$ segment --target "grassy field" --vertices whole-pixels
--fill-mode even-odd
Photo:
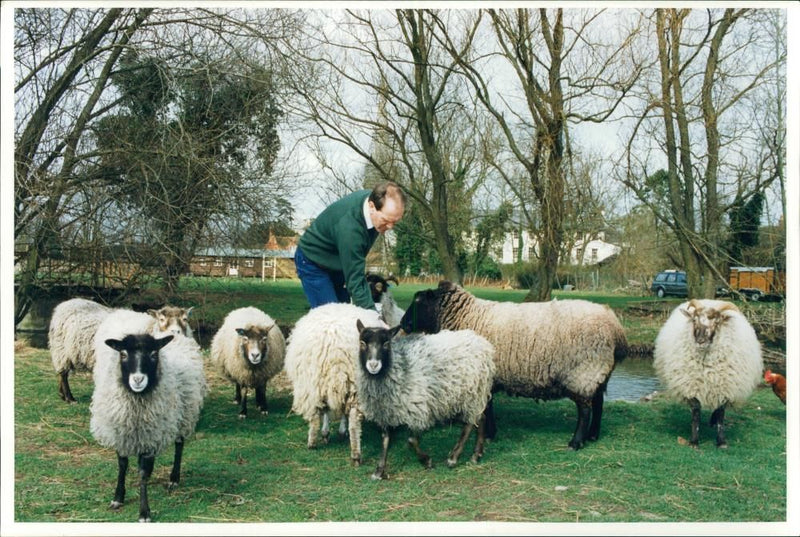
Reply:
[[[540,403],[498,394],[495,405],[499,431],[480,464],[469,464],[467,456],[452,470],[443,463],[459,429],[444,425],[422,436],[423,447],[434,457],[434,469],[423,470],[399,433],[389,453],[389,481],[375,482],[370,479],[380,451],[380,434],[374,426],[365,423],[363,438],[364,465],[351,467],[347,442],[334,437],[331,443],[311,452],[305,445],[307,426],[300,416],[290,415],[291,393],[282,374],[268,387],[269,416],[253,413],[244,421],[237,420],[232,387],[207,366],[210,389],[194,440],[187,442],[180,487],[170,493],[166,489],[172,452],[159,455],[149,491],[154,521],[198,523],[364,521],[643,522],[752,522],[786,520],[786,425],[784,405],[765,387],[759,388],[743,408],[727,412],[729,450],[716,450],[706,408],[699,450],[683,445],[689,434],[689,409],[658,396],[650,403],[607,402],[601,440],[575,453],[565,448],[575,426],[575,405],[567,400]],[[134,522],[138,514],[137,472],[129,469],[127,503],[118,513],[108,509],[116,478],[116,455],[94,443],[88,428],[92,384],[90,374],[76,374],[70,379],[78,404],[69,406],[58,399],[56,379],[47,351],[18,343],[15,349],[15,426],[14,521],[19,522]],[[196,321],[214,326],[233,307],[257,305],[288,326],[293,324],[307,309],[297,283],[238,284],[219,295],[202,286],[186,283],[186,304],[197,304]],[[664,318],[627,314],[624,305],[646,297],[582,296],[616,306],[633,341],[651,342]],[[472,290],[487,298],[520,301],[525,291]],[[414,291],[431,286],[403,285],[394,289],[401,306],[407,305]]]

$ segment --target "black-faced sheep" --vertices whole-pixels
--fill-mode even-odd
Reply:
[[[266,383],[283,369],[285,354],[285,340],[280,328],[269,315],[255,307],[245,307],[230,311],[212,340],[210,350],[211,361],[217,366],[222,375],[235,385],[235,402],[241,405],[238,418],[243,419],[247,417],[247,401],[248,389],[255,389],[256,403],[263,415],[269,414],[266,396]]]
[[[382,454],[372,479],[386,479],[386,460],[392,433],[397,427],[406,426],[410,431],[409,445],[426,468],[431,468],[431,457],[419,448],[419,435],[436,424],[451,420],[457,420],[464,424],[461,434],[447,458],[447,466],[454,467],[472,430],[476,428],[477,436],[472,461],[477,462],[483,454],[484,434],[484,412],[490,399],[494,370],[494,348],[486,339],[469,330],[451,331],[447,330],[431,335],[416,334],[392,339],[401,328],[367,328],[358,320],[360,367],[356,376],[359,396],[359,406],[366,420],[374,422],[382,428]]]
[[[624,357],[627,345],[623,328],[610,308],[582,300],[565,300],[542,303],[517,303],[492,301],[477,298],[459,286],[448,281],[441,281],[437,289],[418,291],[400,323],[404,331],[435,333],[443,329],[456,330],[471,329],[494,344],[496,366],[494,390],[541,400],[549,400],[568,397],[575,402],[578,415],[576,429],[568,444],[571,449],[580,449],[587,440],[597,440],[599,436],[605,388],[616,363]],[[487,410],[487,436],[492,438],[494,429],[492,405]]]
[[[309,449],[317,447],[321,423],[323,423],[322,440],[327,443],[330,419],[346,418],[349,423],[350,449],[351,462],[357,467],[361,461],[361,426],[362,416],[358,408],[355,375],[358,359],[358,330],[355,322],[359,320],[368,326],[384,326],[377,312],[358,307],[351,304],[331,303],[312,309],[298,320],[288,339],[285,363],[285,370],[293,388],[293,398],[292,411],[302,416],[309,425],[307,445]]]
[[[49,326],[48,341],[53,366],[58,376],[58,388],[61,399],[69,403],[76,402],[69,385],[68,377],[72,371],[93,371],[95,360],[94,337],[99,324],[114,310],[108,307],[87,299],[75,298],[60,303],[54,309]],[[171,306],[166,306],[158,310],[147,311],[159,323],[152,327],[152,333],[156,334],[159,329],[166,333],[180,333],[191,338],[192,333],[187,321],[188,315],[192,308],[187,309]]]
[[[179,482],[184,443],[194,432],[203,404],[206,387],[200,348],[194,340],[180,335],[169,335],[156,339],[151,333],[153,319],[149,315],[125,310],[110,313],[98,328],[95,339],[94,391],[92,397],[90,427],[91,433],[99,444],[116,450],[118,459],[118,478],[111,509],[118,509],[125,503],[125,478],[129,457],[137,455],[140,480],[139,522],[149,522],[151,516],[147,493],[147,485],[157,455],[174,442],[174,457],[169,486],[174,487]]]
[[[711,427],[716,426],[716,445],[721,448],[728,447],[724,432],[724,420],[725,408],[730,405],[737,406],[743,404],[760,382],[763,366],[760,344],[752,327],[734,304],[724,301],[704,299],[693,299],[680,305],[673,311],[656,338],[653,365],[658,375],[672,396],[688,404],[691,410],[691,432],[690,445],[697,447],[699,440],[700,407],[714,409],[710,421]]]
[[[376,308],[384,321],[390,327],[397,326],[405,313],[403,309],[398,306],[390,289],[389,282],[393,282],[399,286],[399,282],[395,276],[390,274],[386,279],[381,274],[369,273],[366,277],[372,296],[373,300],[376,304]]]

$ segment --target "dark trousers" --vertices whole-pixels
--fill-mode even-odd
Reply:
[[[295,255],[296,272],[301,281],[304,292],[312,308],[329,303],[350,303],[350,294],[345,287],[345,278],[343,272],[330,270],[320,266],[305,257],[302,251],[298,246]]]

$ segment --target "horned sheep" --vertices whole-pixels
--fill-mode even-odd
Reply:
[[[550,400],[568,397],[575,402],[578,414],[576,428],[568,446],[576,450],[584,446],[585,441],[599,439],[604,393],[610,376],[617,362],[625,356],[627,344],[623,328],[610,308],[582,300],[563,300],[538,303],[513,303],[479,299],[461,287],[448,281],[442,281],[436,289],[423,290],[416,293],[401,322],[404,331],[434,333],[446,329],[453,330],[472,329],[494,345],[496,370],[493,391],[502,390],[510,394],[542,400]],[[487,410],[487,437],[493,438],[495,430],[492,404]]]
[[[707,299],[692,299],[675,308],[655,339],[653,367],[671,396],[688,404],[691,410],[691,435],[689,444],[696,448],[699,442],[700,407],[713,409],[709,424],[716,429],[716,445],[720,448],[727,448],[724,426],[725,409],[729,406],[741,406],[760,382],[763,368],[761,347],[754,330],[745,317],[732,302]]]
[[[150,315],[124,310],[118,310],[109,314],[97,329],[94,342],[96,361],[93,374],[95,384],[90,407],[90,430],[99,445],[116,450],[118,461],[118,477],[111,508],[117,510],[123,505],[125,496],[125,478],[129,457],[137,455],[140,479],[139,522],[150,522],[151,516],[147,493],[147,484],[154,467],[155,457],[174,442],[174,458],[168,487],[173,488],[179,483],[184,443],[195,431],[207,390],[200,347],[194,340],[181,335],[167,335],[156,339],[152,334],[153,319]]]
[[[222,375],[234,384],[235,388],[234,402],[241,405],[238,418],[246,419],[248,389],[253,389],[255,393],[256,403],[263,415],[269,414],[266,396],[266,383],[283,370],[285,354],[285,340],[280,328],[272,317],[256,307],[243,307],[229,312],[212,340],[210,350],[210,358]]]
[[[409,445],[415,452],[420,462],[428,469],[432,466],[431,457],[420,448],[419,438],[421,433],[442,422],[456,420],[464,424],[461,433],[447,459],[447,467],[454,467],[472,430],[476,430],[477,438],[471,461],[476,462],[483,456],[484,434],[484,412],[490,399],[494,372],[494,347],[484,338],[469,330],[452,331],[446,330],[430,335],[415,334],[403,337],[393,338],[401,328],[367,328],[358,320],[360,366],[356,375],[360,408],[366,419],[379,425],[382,430],[382,454],[372,479],[387,479],[386,468],[387,453],[393,430],[405,425],[410,431]]]

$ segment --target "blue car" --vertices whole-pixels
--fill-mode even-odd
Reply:
[[[685,271],[667,270],[657,274],[651,285],[651,290],[657,297],[662,298],[667,296],[688,297],[688,288]]]

